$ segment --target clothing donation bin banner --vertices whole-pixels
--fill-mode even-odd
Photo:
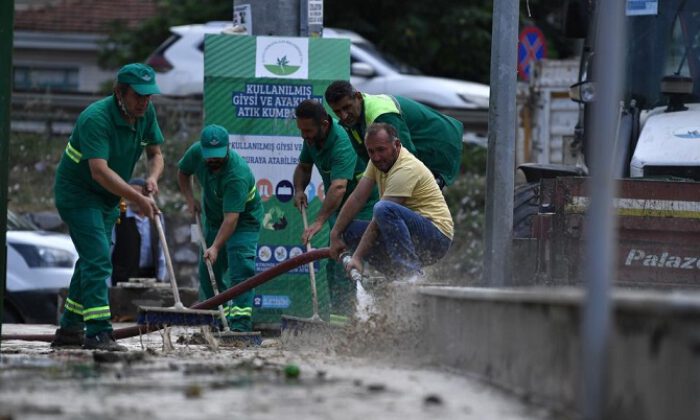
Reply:
[[[293,175],[303,143],[294,116],[294,109],[302,101],[310,98],[322,101],[326,87],[335,80],[348,80],[350,65],[350,41],[346,39],[335,39],[230,35],[207,35],[205,39],[204,124],[218,124],[228,129],[231,148],[247,160],[256,178],[257,187],[264,204],[265,212],[256,261],[256,272],[261,272],[305,251],[305,246],[300,242],[304,224],[300,213],[294,206]],[[303,265],[255,289],[253,322],[258,325],[278,323],[282,314],[311,317],[312,311],[308,265]],[[314,166],[311,182],[305,191],[309,200],[308,219],[311,224],[325,194],[321,178]],[[325,261],[314,263],[319,301],[320,314],[325,320],[329,317],[328,292],[325,274]],[[312,240],[313,248],[328,246],[328,230],[325,226]]]

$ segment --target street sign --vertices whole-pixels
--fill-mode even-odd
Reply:
[[[534,64],[538,61],[546,57],[546,41],[544,36],[539,28],[532,26],[528,26],[523,29],[519,35],[518,54],[518,65],[517,70],[519,77],[523,80],[529,80]]]

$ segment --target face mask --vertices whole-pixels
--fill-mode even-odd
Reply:
[[[116,95],[116,97],[117,103],[122,113],[128,118],[132,118],[133,116],[134,115],[130,114],[121,97],[121,95]]]

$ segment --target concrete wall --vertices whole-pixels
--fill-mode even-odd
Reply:
[[[423,351],[429,355],[432,363],[470,372],[520,395],[528,400],[545,404],[562,413],[576,413],[579,407],[581,374],[580,353],[581,349],[580,324],[582,291],[575,289],[522,289],[507,290],[427,287],[420,290],[424,332]],[[700,293],[633,291],[614,292],[614,318],[612,332],[607,396],[608,418],[619,420],[700,419]]]

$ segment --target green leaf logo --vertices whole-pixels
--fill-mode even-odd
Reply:
[[[297,66],[289,65],[289,62],[286,56],[276,58],[276,64],[264,64],[265,68],[272,73],[277,75],[284,76],[292,74],[296,72],[301,66]]]

